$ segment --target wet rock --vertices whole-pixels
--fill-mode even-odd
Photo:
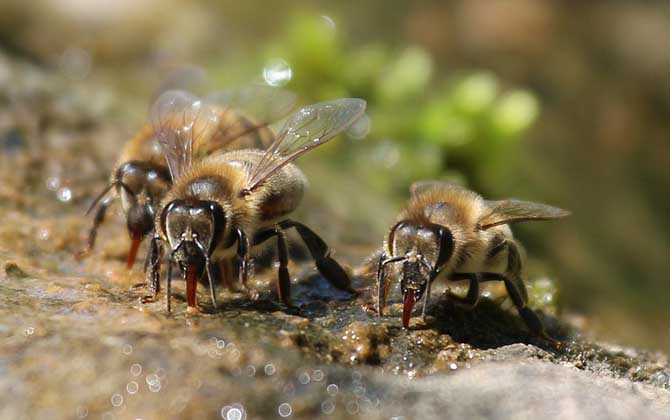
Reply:
[[[345,363],[357,364],[361,363],[375,365],[387,358],[390,353],[390,338],[387,326],[371,323],[366,323],[357,321],[350,324],[337,333],[337,339],[333,348],[333,354],[335,354],[337,359]]]
[[[405,404],[402,414],[408,418],[441,418],[445,419],[474,418],[501,419],[530,418],[555,419],[573,418],[586,419],[665,419],[670,418],[670,393],[651,386],[639,385],[632,387],[628,381],[602,377],[540,361],[527,360],[484,364],[446,376],[436,376],[414,383],[405,394],[401,393],[397,398],[404,398]]]

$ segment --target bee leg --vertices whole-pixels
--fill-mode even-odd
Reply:
[[[280,301],[290,307],[291,303],[290,289],[291,283],[288,267],[288,250],[285,235],[283,231],[279,229],[276,230],[277,242],[277,247],[279,264],[278,273],[278,281],[277,288]]]
[[[149,289],[150,295],[146,295],[140,298],[140,303],[145,303],[154,302],[160,290],[160,268],[161,248],[159,242],[160,239],[156,236],[154,236],[151,241],[149,251],[148,260],[149,258],[148,271],[146,274],[147,282],[146,282]],[[169,310],[169,299],[168,301],[168,312]],[[170,280],[168,277],[168,283]]]
[[[232,258],[226,258],[221,261],[219,265],[220,266],[220,270],[222,281],[226,289],[233,291],[234,290],[233,279],[233,273]]]
[[[102,201],[95,214],[92,225],[90,229],[88,234],[87,243],[84,249],[80,250],[76,255],[77,258],[83,258],[89,255],[93,249],[96,241],[97,235],[97,231],[99,227],[104,221],[106,212],[109,207],[113,202],[113,198],[109,198],[103,201]]]
[[[168,260],[168,266],[166,280],[166,308],[167,312],[171,312],[171,305],[172,289],[171,285],[172,279],[172,271],[173,261],[171,255]]]
[[[243,230],[239,226],[236,230],[236,234],[238,241],[238,247],[237,252],[240,262],[238,273],[238,279],[251,299],[254,300],[258,299],[259,295],[257,291],[252,289],[248,286],[249,258],[250,243],[248,238]]]
[[[541,338],[549,342],[556,347],[560,347],[560,342],[551,337],[545,332],[543,324],[535,312],[527,306],[523,294],[516,285],[516,283],[506,276],[496,273],[479,273],[481,281],[503,281],[505,285],[508,294],[516,308],[519,314],[532,334]]]
[[[476,273],[455,273],[447,277],[449,281],[469,280],[468,292],[465,297],[461,297],[448,290],[446,293],[448,299],[464,309],[471,310],[475,308],[479,300],[479,290],[480,276]]]
[[[382,253],[379,259],[377,270],[377,313],[379,317],[383,316],[383,311],[386,302],[384,298],[386,294],[385,291],[387,287],[385,280],[385,274],[384,270],[385,266],[384,262],[387,258],[386,254]]]
[[[285,220],[279,224],[282,229],[295,228],[307,247],[319,271],[332,285],[341,290],[347,291],[357,296],[361,292],[353,288],[350,281],[349,277],[343,268],[330,255],[330,251],[323,239],[310,229],[301,223],[290,220]]]
[[[427,284],[426,290],[425,290],[424,294],[424,298],[421,315],[422,319],[422,320],[425,324],[426,318],[426,308],[427,308],[430,296],[431,286],[433,279],[430,279]]]
[[[522,297],[524,302],[528,302],[528,296],[526,288],[520,274],[522,270],[522,259],[518,245],[513,241],[506,240],[505,242],[508,248],[508,265],[507,272],[510,276],[512,282],[514,282]]]

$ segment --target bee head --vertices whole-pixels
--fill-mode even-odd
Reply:
[[[140,240],[146,235],[153,230],[154,226],[155,205],[170,187],[169,175],[165,169],[149,163],[140,161],[129,161],[120,166],[116,172],[115,177],[123,209],[126,215],[127,226],[132,240]]]
[[[409,324],[409,318],[416,302],[422,298],[429,284],[437,275],[450,258],[453,252],[453,236],[447,227],[431,223],[420,223],[407,220],[400,222],[394,226],[389,237],[389,245],[394,255],[401,256],[397,261],[402,263],[401,278],[400,286],[404,303],[403,312],[403,325],[406,329]]]
[[[182,267],[191,266],[197,266],[202,267],[209,258],[217,244],[225,227],[226,219],[223,208],[216,202],[196,199],[172,200],[164,209],[161,215],[161,228],[170,245],[172,258]]]

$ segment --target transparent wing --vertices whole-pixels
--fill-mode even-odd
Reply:
[[[491,210],[487,215],[482,217],[478,223],[479,229],[484,230],[502,224],[507,224],[525,221],[557,219],[570,215],[569,211],[543,204],[511,199],[499,201],[487,201],[486,203]]]
[[[338,134],[347,129],[359,118],[365,113],[366,103],[363,99],[345,98],[311,105],[301,109],[290,117],[273,142],[256,165],[252,168],[249,180],[246,186],[246,190],[252,190],[277,171],[304,153],[325,143]]]
[[[415,196],[427,191],[438,188],[442,189],[457,190],[464,190],[469,191],[465,187],[458,184],[452,183],[445,181],[433,180],[415,181],[410,187],[410,192],[411,196]]]
[[[181,90],[169,90],[160,95],[151,108],[150,117],[154,132],[162,148],[173,180],[181,176],[192,164],[194,144],[212,127],[216,127],[219,122],[219,115],[214,108],[191,93]]]
[[[221,149],[238,139],[245,136],[254,134],[263,128],[267,128],[270,124],[283,118],[295,107],[297,96],[292,92],[264,85],[250,85],[240,88],[216,92],[207,96],[204,100],[220,111],[220,123],[208,146],[209,151]],[[273,139],[268,139],[267,143],[256,144],[255,147],[265,147]]]

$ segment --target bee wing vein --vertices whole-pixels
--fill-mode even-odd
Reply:
[[[363,99],[345,98],[311,105],[303,108],[291,116],[257,164],[252,169],[246,189],[251,191],[283,167],[308,151],[325,143],[348,128],[362,116],[365,111],[366,103]]]

